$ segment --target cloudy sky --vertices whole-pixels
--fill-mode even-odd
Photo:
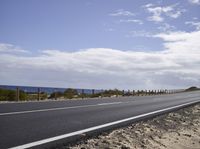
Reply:
[[[0,0],[0,67],[0,84],[5,85],[20,85],[39,86],[62,87],[107,89],[111,88],[128,89],[162,89],[183,88],[191,86],[200,86],[200,0],[95,0],[15,0]]]

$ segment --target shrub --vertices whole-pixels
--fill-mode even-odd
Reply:
[[[77,90],[69,88],[68,89],[64,91],[64,97],[66,98],[71,99],[75,96],[78,95],[78,94]]]
[[[12,90],[2,89],[0,89],[0,100],[3,101],[14,101],[16,98],[16,92]]]

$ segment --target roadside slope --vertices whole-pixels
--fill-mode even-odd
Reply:
[[[192,148],[195,149],[199,148],[200,144],[200,103],[195,105],[173,112],[155,118],[151,120],[139,122],[127,127],[115,130],[109,133],[105,133],[95,138],[90,139],[85,141],[79,142],[80,143],[73,146],[64,147],[66,148],[75,149],[89,149],[112,148],[131,149],[146,148],[150,149],[154,148],[165,149],[169,149],[173,148],[180,149]]]

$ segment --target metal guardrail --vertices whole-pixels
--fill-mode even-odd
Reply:
[[[173,89],[169,90],[165,89],[163,91],[163,89],[161,90],[131,90],[133,91],[128,90],[128,91],[123,90],[120,92],[122,92],[121,96],[145,96],[154,95],[158,95],[171,94],[180,93],[185,91],[185,89]],[[16,101],[20,101],[20,87],[16,87]],[[37,94],[37,99],[34,100],[41,100],[41,89],[39,88],[37,88],[37,92],[34,94]],[[84,89],[81,89],[80,98],[86,98],[85,96],[86,94]],[[54,92],[54,100],[57,100],[58,98],[57,94],[59,93],[57,91],[55,87]],[[102,99],[103,95],[103,94],[105,90],[100,91],[102,92],[97,92],[100,93],[100,96]],[[91,95],[95,95],[95,91],[93,88],[92,91]],[[114,95],[111,96],[119,97],[121,95],[118,94],[116,94]],[[119,89],[118,91],[120,91]]]

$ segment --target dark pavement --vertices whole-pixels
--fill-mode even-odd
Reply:
[[[195,91],[193,92],[171,94],[152,96],[143,96],[125,97],[98,99],[91,99],[63,101],[32,102],[22,103],[5,103],[0,104],[0,147],[1,149],[13,147],[57,136],[82,130],[88,128],[116,121],[135,116],[154,111],[178,105],[190,102],[196,101],[200,101],[200,91]]]

